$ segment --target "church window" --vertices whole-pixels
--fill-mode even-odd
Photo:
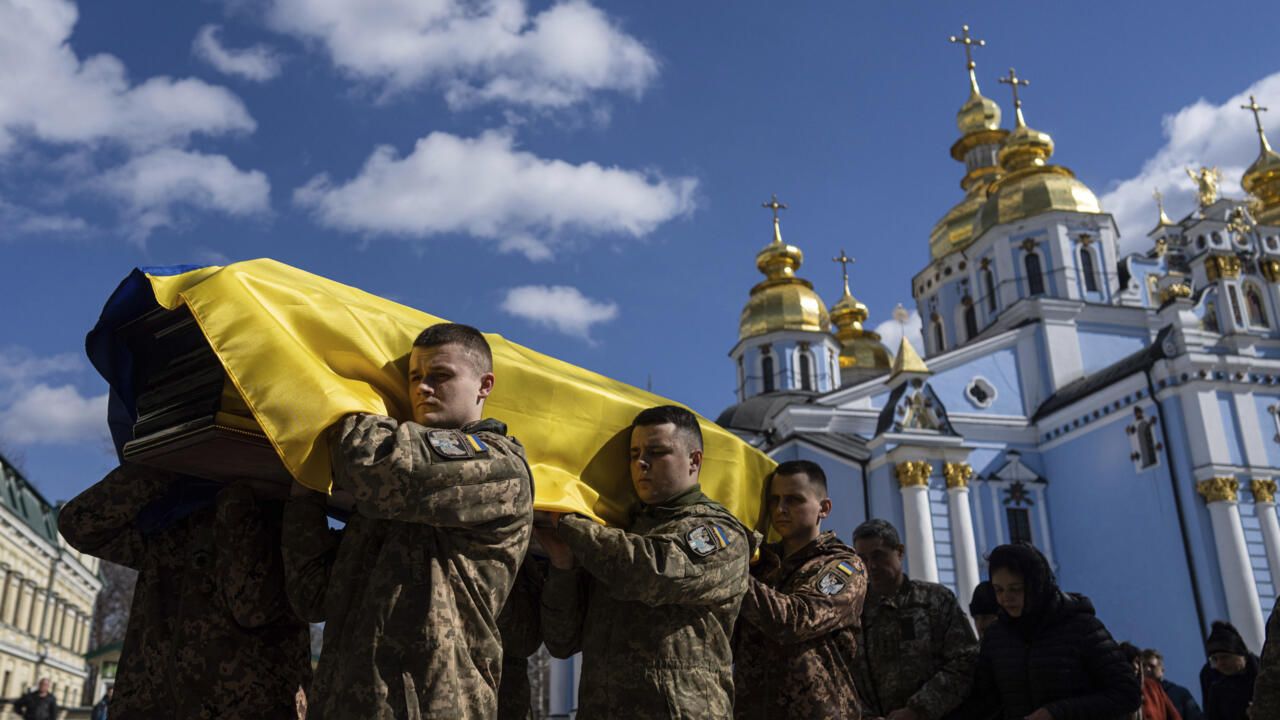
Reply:
[[[741,399],[745,399],[745,371],[744,360],[742,356],[739,356],[737,364],[738,378],[738,392]]]
[[[1098,284],[1092,254],[1088,248],[1082,247],[1079,252],[1081,266],[1086,292],[1098,292]]]
[[[1246,304],[1248,309],[1250,325],[1258,327],[1266,328],[1270,327],[1262,297],[1257,287],[1253,283],[1245,284],[1245,292]]]
[[[1211,234],[1212,241],[1214,245],[1222,245],[1223,241],[1222,234],[1216,231]]]
[[[810,391],[814,389],[813,377],[813,364],[811,354],[807,351],[802,350],[799,354],[800,384],[802,390]]]
[[[1280,243],[1277,237],[1273,235],[1266,238],[1266,245],[1269,250],[1275,251]]]
[[[828,360],[829,386],[834,389],[837,385],[837,365],[836,354],[832,349],[828,348],[827,356]]]
[[[1244,325],[1238,294],[1236,287],[1232,286],[1228,288],[1228,295],[1232,313],[1236,326],[1240,327]]]
[[[975,408],[984,409],[991,407],[997,395],[995,387],[987,380],[980,376],[975,376],[964,389],[964,396]]]
[[[1153,467],[1159,463],[1159,452],[1163,449],[1163,445],[1156,439],[1157,419],[1153,417],[1146,417],[1141,407],[1134,407],[1134,421],[1124,429],[1130,439],[1131,449],[1130,459],[1134,464],[1136,470],[1141,471]]]
[[[1022,543],[1032,543],[1032,536],[1029,510],[1025,508],[1006,508],[1006,517],[1008,521],[1009,533],[1009,542],[1013,544]]]
[[[765,354],[762,359],[761,364],[763,387],[763,393],[773,392],[775,388],[774,369],[774,361],[771,355]]]
[[[976,306],[973,304],[972,299],[966,296],[964,300],[965,307],[964,312],[964,320],[967,339],[973,339],[977,335],[979,330],[977,321]]]
[[[1206,302],[1203,319],[1203,328],[1208,331],[1218,333],[1220,330],[1216,300],[1211,299]]]
[[[1203,235],[1199,235],[1196,242],[1197,248],[1203,250],[1206,246],[1206,237]]]
[[[1027,278],[1029,295],[1034,296],[1043,295],[1045,291],[1043,273],[1041,261],[1039,255],[1033,252],[1028,252],[1024,257],[1024,266]]]
[[[936,318],[932,322],[933,329],[935,352],[938,353],[945,351],[945,338],[944,329],[940,319]]]
[[[1154,427],[1154,421],[1147,421],[1141,424],[1139,432],[1139,460],[1140,468],[1145,469],[1154,466],[1157,462],[1157,454]]]
[[[989,268],[983,268],[983,279],[984,291],[986,294],[988,312],[995,313],[997,309],[997,300],[993,274]]]

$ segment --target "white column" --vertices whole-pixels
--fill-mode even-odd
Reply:
[[[1280,583],[1280,521],[1277,517],[1275,498],[1277,484],[1275,480],[1265,479],[1256,479],[1251,482],[1251,489],[1255,499],[1255,512],[1260,524],[1272,579],[1272,583]]]
[[[550,714],[568,717],[577,707],[577,671],[576,667],[580,661],[581,655],[576,655],[568,659],[551,658],[549,675],[550,693]]]
[[[966,463],[945,463],[944,474],[948,488],[951,537],[955,564],[958,598],[962,610],[967,614],[973,591],[980,579],[977,557],[977,550],[973,526],[968,483],[973,474],[972,467]]]
[[[1264,637],[1262,615],[1255,578],[1252,570],[1237,504],[1238,483],[1234,477],[1217,477],[1198,483],[1197,490],[1206,499],[1213,529],[1215,544],[1221,572],[1229,619],[1239,631],[1249,649],[1255,653],[1260,652]]]
[[[895,470],[902,492],[906,536],[904,542],[906,546],[908,562],[908,572],[912,578],[938,583],[938,573],[931,515],[928,483],[933,468],[928,460],[900,462],[896,465]]]

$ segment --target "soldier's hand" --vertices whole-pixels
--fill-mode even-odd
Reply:
[[[572,550],[566,542],[559,537],[557,530],[546,526],[535,524],[533,530],[538,542],[547,554],[553,567],[564,570],[572,569],[574,565],[574,558]],[[556,524],[558,524],[559,514],[556,514]]]

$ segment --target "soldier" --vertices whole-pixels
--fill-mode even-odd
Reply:
[[[855,674],[856,686],[866,714],[891,720],[939,720],[964,700],[970,688],[976,660],[977,644],[974,634],[954,595],[942,585],[907,578],[902,567],[904,548],[894,527],[883,519],[870,519],[854,530],[854,546],[869,572],[869,592],[863,611]]]
[[[1264,646],[1262,650],[1259,673],[1255,682],[1252,703],[1249,709],[1252,720],[1261,720],[1280,717],[1280,599],[1276,600],[1267,622]]]
[[[59,532],[78,550],[139,571],[120,660],[110,712],[113,720],[137,718],[293,718],[295,692],[310,681],[309,627],[288,608],[278,545],[282,503],[258,500],[245,482],[228,486],[125,463],[65,505],[59,513]]]
[[[537,652],[542,644],[540,625],[541,591],[546,578],[547,559],[534,555],[531,548],[524,561],[516,578],[514,586],[498,619],[502,639],[503,653],[502,673],[498,696],[498,720],[529,720],[533,717],[531,690],[528,674],[528,658]]]
[[[859,720],[860,710],[852,675],[856,646],[856,631],[868,582],[863,565],[853,549],[838,540],[833,532],[821,532],[819,523],[831,513],[825,473],[816,463],[801,460],[781,463],[771,477],[767,496],[771,523],[782,542],[763,546],[760,560],[753,565],[749,587],[742,604],[735,639],[734,657],[735,715],[736,720],[768,720],[778,718]]]
[[[336,424],[331,436],[335,488],[352,493],[356,508],[342,532],[329,530],[324,496],[295,484],[294,496],[286,506],[283,547],[290,599],[302,618],[325,623],[324,644],[308,702],[310,718],[493,718],[503,655],[497,621],[528,545],[532,515],[532,481],[522,448],[496,419],[481,420],[484,401],[494,385],[491,351],[482,334],[467,325],[439,324],[426,329],[415,341],[409,360],[408,388],[415,418],[412,422],[365,414],[349,415]]]
[[[703,457],[701,434],[696,416],[681,407],[661,406],[640,412],[630,430],[630,475],[638,500],[626,529],[604,527],[584,517],[549,514],[537,533],[553,564],[542,594],[542,625],[545,643],[553,656],[563,658],[583,652],[577,717],[581,720],[601,718],[696,718],[714,720],[730,719],[733,691],[730,638],[748,576],[748,562],[755,539],[727,510],[703,494],[697,481]]]

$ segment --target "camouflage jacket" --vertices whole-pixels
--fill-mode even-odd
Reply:
[[[1280,599],[1278,599],[1267,621],[1265,642],[1262,650],[1260,671],[1255,681],[1252,704],[1249,711],[1253,720],[1263,720],[1269,718],[1280,718]]]
[[[551,569],[543,592],[542,623],[545,642],[552,655],[563,658],[582,652],[577,718],[584,720],[600,718],[690,718],[716,720],[730,718],[733,692],[731,669],[731,631],[746,587],[753,536],[727,510],[709,499],[696,486],[662,505],[636,507],[627,530],[608,528],[577,516],[562,518],[558,535],[572,548],[578,566],[571,570]]]
[[[286,598],[278,543],[281,511],[279,503],[257,502],[250,488],[237,484],[217,492],[215,502],[197,504],[197,511],[144,533],[137,521],[140,510],[182,488],[170,486],[183,481],[163,472],[133,465],[124,465],[65,505],[59,514],[59,529],[68,542],[79,550],[139,571],[111,706],[111,718],[294,718],[296,690],[311,680],[309,628],[290,611]]]
[[[761,552],[765,560],[756,565],[742,604],[735,639],[734,655],[735,717],[739,720],[766,720],[788,718],[799,720],[859,720],[860,708],[852,677],[856,648],[856,632],[868,581],[860,558],[829,531],[781,561],[782,545],[766,545]]]
[[[301,616],[312,622],[325,622],[324,645],[308,701],[310,718],[433,718],[493,718],[503,653],[496,623],[530,539],[532,516],[532,480],[522,449],[496,420],[484,420],[457,430],[434,429],[377,415],[351,415],[336,424],[332,446],[335,487],[352,492],[357,508],[342,531],[329,530],[322,495],[295,499],[286,504],[283,549],[290,601]]]
[[[547,560],[528,554],[522,564],[511,592],[498,619],[498,626],[502,637],[503,653],[502,675],[498,695],[498,720],[526,720],[532,717],[532,691],[528,675],[528,658],[537,652],[542,644],[540,621],[540,599],[548,564]]]
[[[951,591],[938,584],[904,578],[902,586],[893,596],[867,601],[864,607],[855,666],[855,682],[866,715],[879,717],[906,706],[922,720],[939,720],[964,700],[972,684],[978,645],[972,629]]]

